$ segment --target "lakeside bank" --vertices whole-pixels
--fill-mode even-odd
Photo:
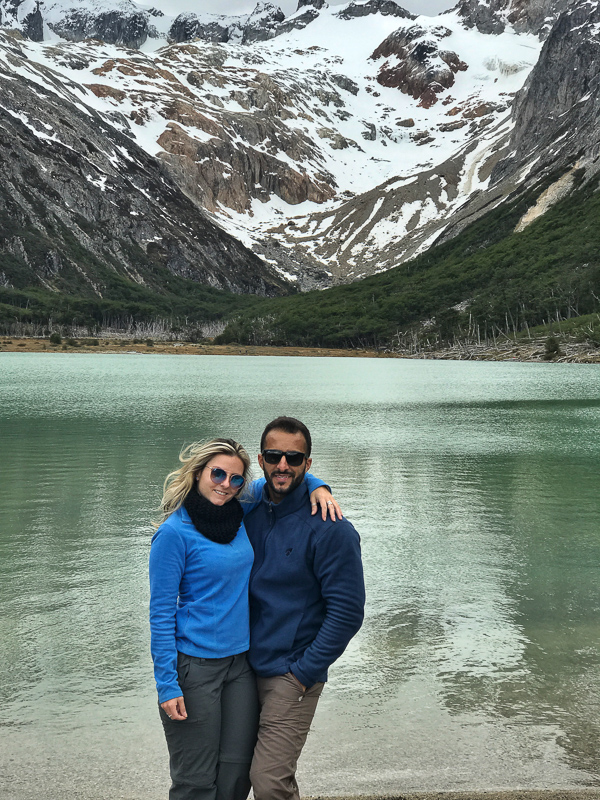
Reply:
[[[600,789],[592,788],[585,789],[545,790],[498,790],[451,792],[439,792],[405,793],[381,795],[325,796],[314,796],[306,797],[305,800],[597,800],[600,796]]]
[[[394,358],[432,360],[508,361],[534,363],[571,363],[600,364],[600,349],[587,342],[565,341],[561,342],[557,353],[548,359],[544,340],[511,340],[482,344],[460,344],[450,347],[416,353],[392,350],[293,347],[264,346],[231,344],[223,345],[174,341],[150,340],[136,340],[125,338],[91,338],[65,339],[59,344],[54,344],[43,338],[0,337],[0,352],[26,352],[138,354],[203,355],[221,355],[358,358]]]

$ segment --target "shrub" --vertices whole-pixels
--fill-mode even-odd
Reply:
[[[53,332],[49,337],[49,340],[51,344],[53,344],[58,345],[62,343],[62,339],[61,335],[57,332]]]
[[[545,347],[544,360],[551,360],[557,356],[561,355],[559,341],[553,336],[549,336],[545,343]]]
[[[154,341],[151,339],[149,338],[145,340],[145,342],[148,347],[153,347],[154,345]]]

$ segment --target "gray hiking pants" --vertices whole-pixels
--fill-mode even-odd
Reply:
[[[170,757],[171,787],[168,800],[246,800],[250,788],[249,773],[258,727],[258,705],[255,676],[247,662],[245,654],[216,659],[198,658],[178,653],[178,677],[188,715],[186,720],[171,720],[163,710],[159,708]]]

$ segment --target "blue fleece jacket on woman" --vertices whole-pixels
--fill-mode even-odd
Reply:
[[[158,693],[160,703],[182,695],[177,676],[177,651],[196,657],[217,658],[234,655],[247,651],[249,647],[249,624],[248,583],[253,561],[253,551],[242,523],[235,538],[228,544],[215,543],[197,531],[185,509],[181,507],[167,518],[153,536],[149,561],[151,650]],[[246,514],[260,501],[265,479],[251,482],[242,505]],[[310,492],[325,483],[311,475],[306,475],[306,482]]]

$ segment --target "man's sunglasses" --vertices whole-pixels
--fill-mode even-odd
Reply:
[[[279,463],[282,457],[285,457],[287,464],[292,467],[297,467],[301,465],[306,457],[305,453],[298,451],[284,451],[272,449],[267,449],[262,451],[262,455],[263,459],[267,464],[274,465]]]
[[[212,482],[218,485],[222,484],[226,479],[228,475],[226,471],[220,468],[216,467],[211,469],[211,473],[210,475]],[[231,474],[229,477],[229,485],[235,489],[239,489],[245,484],[245,478],[239,474]]]

